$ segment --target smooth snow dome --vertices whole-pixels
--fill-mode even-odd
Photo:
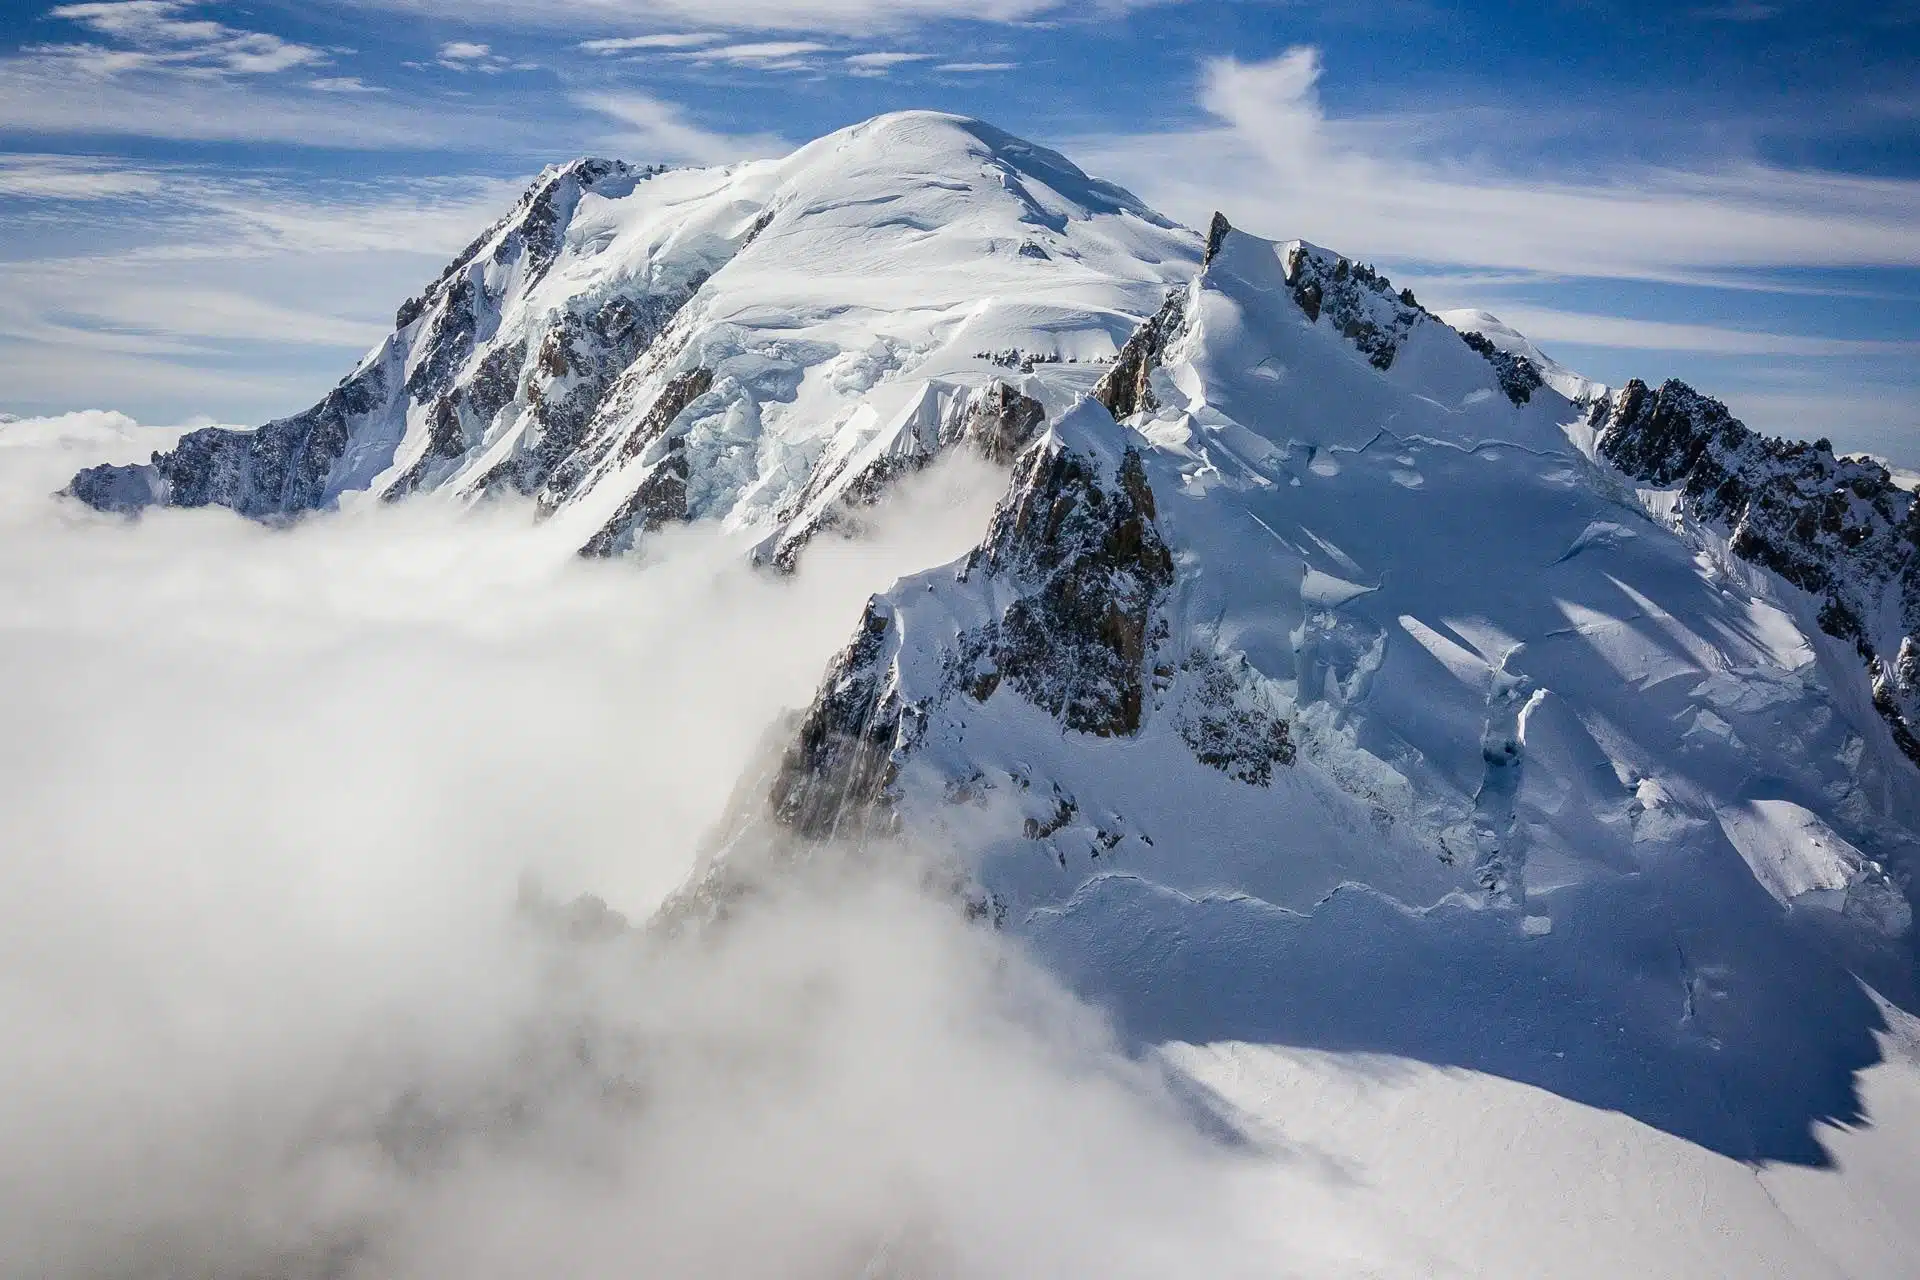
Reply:
[[[1435,317],[1334,251],[1219,229],[1203,240],[1049,153],[972,121],[914,112],[842,131],[779,161],[665,173],[586,163],[553,171],[314,413],[144,464],[177,437],[104,413],[0,425],[0,791],[8,904],[0,962],[0,1071],[0,1273],[121,1277],[818,1276],[1911,1276],[1920,1250],[1920,1043],[1910,886],[1920,799],[1855,646],[1821,629],[1818,606],[1598,454],[1590,384],[1487,315]],[[852,708],[824,739],[882,747],[888,838],[756,842],[776,778],[792,781],[808,708]],[[994,403],[1040,417],[1013,466],[956,447],[951,429]],[[1057,629],[982,668],[1069,551]],[[133,521],[46,496],[89,462],[104,506],[158,506]],[[1117,707],[1087,728],[1044,704],[1054,696]],[[749,557],[804,543],[779,573]],[[1100,645],[1130,662],[1112,689]]]

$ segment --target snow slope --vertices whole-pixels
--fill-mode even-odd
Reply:
[[[1819,600],[1740,554],[1674,490],[1641,489],[1596,447],[1599,408],[1535,383],[1327,250],[1217,230],[1205,272],[1148,327],[1138,368],[1123,367],[1022,456],[993,526],[968,560],[909,579],[875,600],[800,731],[770,798],[775,817],[805,837],[903,829],[973,857],[974,903],[1110,1008],[1142,1052],[1164,1053],[1236,1134],[1278,1127],[1352,1172],[1381,1221],[1420,1235],[1353,1264],[1377,1274],[1911,1275],[1912,1229],[1891,1206],[1909,1190],[1915,1067],[1906,1048],[1915,1004],[1911,885],[1920,786],[1871,690],[1855,646],[1823,630]],[[1863,1174],[1814,1175],[1868,1116],[1855,1073],[1872,1068],[1894,1099]],[[1827,1202],[1851,1204],[1855,1227],[1832,1229]]]

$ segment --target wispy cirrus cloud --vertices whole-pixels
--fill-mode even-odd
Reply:
[[[0,58],[0,135],[17,134],[158,138],[178,141],[259,142],[357,149],[509,148],[536,135],[528,126],[465,102],[456,110],[419,95],[406,103],[381,101],[385,89],[354,75],[315,73],[331,66],[333,55],[312,46],[198,17],[190,0],[106,0],[56,7],[46,17],[70,24],[96,39],[75,43],[29,45],[15,55]],[[493,67],[499,62],[483,44],[450,44],[455,64]]]
[[[1503,305],[1499,317],[1536,341],[1637,351],[1678,352],[1739,356],[1832,357],[1920,357],[1920,341],[1839,338],[1771,332],[1704,324],[1663,321],[1523,305]]]
[[[701,65],[723,64],[767,70],[788,70],[811,68],[811,55],[829,52],[832,46],[817,41],[796,40],[792,41],[762,41],[738,43],[667,53],[669,58]]]
[[[1107,0],[1091,5],[1069,0],[537,0],[461,0],[457,16],[465,22],[566,29],[671,26],[684,23],[706,28],[790,32],[830,32],[848,35],[901,30],[921,23],[951,20],[1010,23],[1040,20],[1070,21],[1108,16],[1119,11],[1178,4],[1182,0]],[[353,0],[362,7],[423,15],[443,20],[450,16],[447,0]]]
[[[845,60],[847,66],[861,70],[884,72],[890,68],[933,60],[936,55],[922,52],[892,51],[873,51],[849,55]]]
[[[247,79],[135,75],[96,76],[60,60],[29,57],[0,59],[0,137],[10,134],[156,138],[185,141],[260,142],[354,150],[547,150],[564,132],[539,119],[466,103],[457,108],[417,95],[401,102],[382,94],[344,91],[341,85],[270,85]]]
[[[775,135],[765,133],[738,135],[712,131],[693,122],[679,105],[636,91],[603,91],[575,95],[575,104],[618,123],[620,130],[597,140],[602,148],[652,160],[715,164],[784,153],[792,145]]]
[[[108,159],[53,154],[15,153],[0,156],[0,197],[54,200],[93,200],[152,194],[161,188],[162,178],[151,170]]]
[[[195,8],[193,0],[102,0],[56,7],[47,15],[116,42],[110,46],[92,42],[35,46],[29,52],[42,58],[61,60],[82,71],[105,77],[131,71],[165,70],[192,76],[268,75],[298,67],[318,65],[330,61],[325,51],[265,32],[237,29],[216,21],[185,16]]]
[[[1616,166],[1600,174],[1507,169],[1487,158],[1481,125],[1473,138],[1436,138],[1427,120],[1415,131],[1390,121],[1334,119],[1322,107],[1316,90],[1323,70],[1317,49],[1297,48],[1266,62],[1213,58],[1204,65],[1198,100],[1212,122],[1188,130],[1082,140],[1074,148],[1085,164],[1131,185],[1151,202],[1193,222],[1218,207],[1267,234],[1324,240],[1369,256],[1556,275],[1696,282],[1750,267],[1920,266],[1920,181],[1874,178],[1737,161],[1698,168]]]
[[[723,42],[728,38],[724,33],[707,31],[703,32],[663,32],[636,36],[588,40],[577,45],[581,50],[601,55],[691,48]]]

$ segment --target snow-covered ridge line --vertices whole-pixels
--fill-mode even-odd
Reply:
[[[1055,415],[1084,393],[1124,340],[1198,264],[1200,240],[1059,156],[974,121],[922,112],[883,117],[820,140],[783,159],[719,169],[671,170],[590,158],[547,170],[503,221],[476,240],[432,286],[400,309],[397,329],[321,406],[253,432],[205,433],[139,467],[96,468],[75,478],[70,494],[102,509],[218,505],[273,521],[372,495],[391,501],[435,492],[464,502],[507,491],[527,496],[587,554],[615,554],[669,520],[714,519],[770,530],[783,560],[877,479],[874,463],[924,454],[926,413],[963,418],[995,382]]]

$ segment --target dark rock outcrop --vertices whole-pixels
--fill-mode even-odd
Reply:
[[[1185,325],[1185,290],[1177,290],[1169,293],[1160,312],[1140,326],[1122,347],[1113,365],[1095,387],[1092,396],[1122,422],[1137,412],[1151,412],[1159,406],[1150,386],[1151,373],[1160,367],[1164,353]]]
[[[1221,249],[1232,230],[1231,224],[1222,212],[1215,211],[1210,221],[1203,258],[1203,266],[1210,265]]]
[[[1532,361],[1525,357],[1501,350],[1483,334],[1471,331],[1461,331],[1460,336],[1465,343],[1484,358],[1493,368],[1503,391],[1516,407],[1530,403],[1533,394],[1544,386],[1544,380]]]
[[[1636,379],[1591,411],[1598,451],[1615,467],[1642,483],[1681,490],[1684,513],[1723,532],[1734,555],[1772,571],[1818,600],[1818,623],[1827,633],[1852,643],[1869,669],[1875,705],[1902,751],[1920,766],[1920,575],[1920,503],[1875,462],[1835,457],[1826,441],[1808,443],[1768,438],[1747,428],[1720,403],[1675,380],[1655,391]]]
[[[1098,736],[1122,736],[1138,731],[1145,699],[1145,659],[1155,637],[1154,608],[1174,580],[1173,558],[1155,526],[1156,506],[1139,453],[1128,448],[1110,482],[1083,453],[1056,444],[1037,447],[1021,458],[1010,498],[999,507],[986,539],[970,560],[969,571],[1018,581],[1023,589],[994,628],[969,640],[977,654],[970,684],[994,670],[1027,700],[1058,717],[1068,729]]]
[[[958,443],[970,447],[987,461],[1001,465],[1011,465],[1019,454],[1044,428],[1046,419],[1043,405],[1004,382],[994,382],[979,393],[970,405],[958,434]]]
[[[584,558],[607,558],[632,548],[639,536],[688,518],[687,483],[690,474],[682,440],[676,438],[667,443],[668,453],[594,536],[578,552]],[[670,380],[622,446],[622,461],[631,460],[665,437],[682,414],[713,387],[714,370],[703,366],[680,373]],[[551,500],[543,496],[543,508]]]
[[[547,331],[523,389],[534,422],[519,450],[473,486],[474,493],[496,493],[508,489],[525,496],[539,496],[542,511],[551,511],[578,480],[568,466],[576,457],[594,416],[621,374],[654,343],[705,282],[698,280],[689,288],[632,296],[615,296],[584,312],[566,311]]]
[[[1317,324],[1323,316],[1379,370],[1387,370],[1417,323],[1429,314],[1420,306],[1395,293],[1389,281],[1372,268],[1303,243],[1290,250],[1285,262],[1285,279],[1297,304],[1310,322]]]
[[[527,344],[522,341],[498,345],[483,358],[473,376],[463,384],[458,384],[435,400],[429,416],[429,441],[427,450],[382,494],[383,501],[394,502],[412,495],[438,473],[448,471],[481,440],[500,412],[518,397],[521,374],[527,358]]]
[[[310,411],[248,432],[213,427],[185,434],[171,453],[155,453],[148,464],[128,466],[102,465],[80,471],[64,493],[100,510],[131,514],[156,503],[191,509],[219,504],[256,519],[274,519],[323,505],[331,475],[345,452],[357,423],[378,410],[388,397],[391,377],[387,364],[375,362],[342,383]]]
[[[1291,766],[1297,759],[1291,723],[1257,687],[1256,678],[1243,654],[1230,657],[1212,655],[1187,662],[1192,683],[1176,721],[1183,740],[1199,761],[1241,782],[1262,787],[1270,785],[1275,766]]]
[[[818,840],[892,826],[892,816],[887,793],[898,774],[898,755],[910,747],[919,712],[903,703],[891,662],[895,645],[891,611],[877,598],[870,602],[853,641],[835,660],[775,778],[769,799],[775,821],[802,836]]]
[[[1173,559],[1155,524],[1156,506],[1141,458],[1130,448],[1111,465],[1048,435],[1019,455],[1010,491],[998,507],[986,538],[970,557],[955,590],[982,589],[1008,602],[996,620],[960,636],[936,686],[913,697],[903,693],[897,662],[900,638],[892,607],[878,597],[870,603],[854,642],[836,658],[771,788],[772,813],[784,827],[809,837],[893,828],[892,787],[930,714],[955,697],[989,700],[1004,686],[1059,719],[1067,730],[1106,738],[1137,733],[1145,710],[1150,652],[1164,637],[1156,609],[1174,582]]]
[[[632,549],[640,536],[655,532],[669,523],[682,523],[688,519],[688,481],[690,473],[682,440],[676,439],[668,444],[669,452],[636,488],[611,517],[577,553],[584,559],[605,559]]]

